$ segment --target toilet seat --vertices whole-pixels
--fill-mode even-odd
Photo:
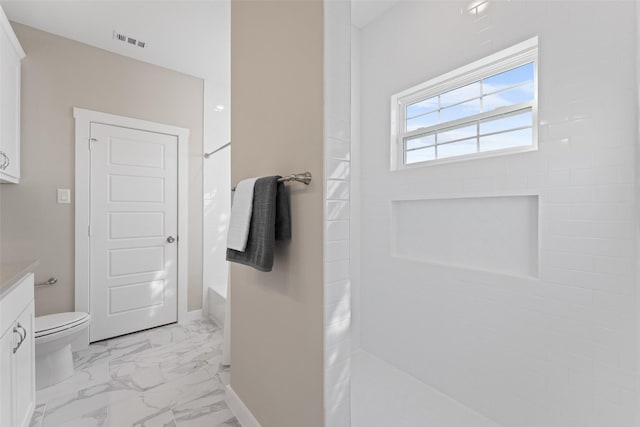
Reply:
[[[59,313],[43,316],[35,317],[35,339],[51,335],[56,334],[76,328],[83,325],[89,321],[90,317],[88,313],[80,312],[67,312],[63,313]]]

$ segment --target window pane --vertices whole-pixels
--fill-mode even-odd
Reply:
[[[428,99],[412,104],[408,105],[406,111],[406,117],[410,118],[429,112],[434,111],[438,109],[438,96]]]
[[[426,135],[423,135],[412,138],[407,138],[405,141],[407,151],[410,150],[435,145],[435,134],[430,134]]]
[[[444,93],[440,95],[440,106],[443,107],[454,104],[471,99],[475,98],[480,97],[480,82],[476,82],[466,86]]]
[[[483,80],[482,90],[484,95],[507,87],[526,82],[533,82],[534,68],[533,63],[529,63],[511,70],[506,71]]]
[[[409,151],[405,152],[405,163],[410,164],[430,160],[435,160],[435,147],[429,147],[424,149]]]
[[[505,131],[521,127],[532,126],[532,110],[527,110],[523,112],[518,113],[487,120],[480,122],[480,135],[491,133]]]
[[[480,151],[483,152],[503,149],[524,146],[531,145],[533,141],[532,136],[532,129],[523,129],[521,130],[513,131],[489,136],[481,137],[480,140]]]
[[[407,120],[406,127],[406,131],[409,132],[417,129],[426,127],[434,125],[438,123],[438,112],[431,113],[411,119]]]
[[[475,153],[477,152],[477,141],[475,137],[471,139],[465,140],[447,144],[442,145],[438,145],[438,158],[444,158],[458,156]]]
[[[475,100],[471,101],[451,107],[447,108],[441,110],[440,122],[443,123],[461,118],[480,113],[480,99]]]
[[[489,111],[499,107],[511,105],[532,100],[533,98],[533,83],[528,83],[528,84],[483,97],[483,111]]]
[[[474,124],[456,128],[445,129],[445,130],[438,132],[437,136],[438,144],[446,143],[446,142],[473,137],[475,137],[477,133],[477,127],[475,123]]]

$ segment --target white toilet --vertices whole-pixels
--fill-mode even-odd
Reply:
[[[58,383],[72,376],[74,372],[73,359],[71,349],[71,345],[89,325],[90,321],[90,314],[82,312],[67,312],[35,317],[35,347],[36,369],[36,388],[41,389]]]

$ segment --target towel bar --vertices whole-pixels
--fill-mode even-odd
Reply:
[[[302,173],[297,173],[282,177],[282,178],[278,179],[278,182],[301,182],[305,184],[305,185],[309,185],[312,179],[312,175],[309,171]],[[235,185],[232,189],[234,192],[236,189]]]

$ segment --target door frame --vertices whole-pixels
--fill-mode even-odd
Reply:
[[[188,278],[188,153],[189,129],[153,122],[74,107],[73,114],[75,121],[75,310],[90,313],[90,248],[89,233],[90,211],[90,158],[89,151],[91,123],[96,123],[176,136],[178,156],[178,233],[177,298],[178,304],[177,311],[179,324],[188,321],[187,304]],[[89,345],[89,332],[87,327],[85,335],[76,345],[80,346]]]

